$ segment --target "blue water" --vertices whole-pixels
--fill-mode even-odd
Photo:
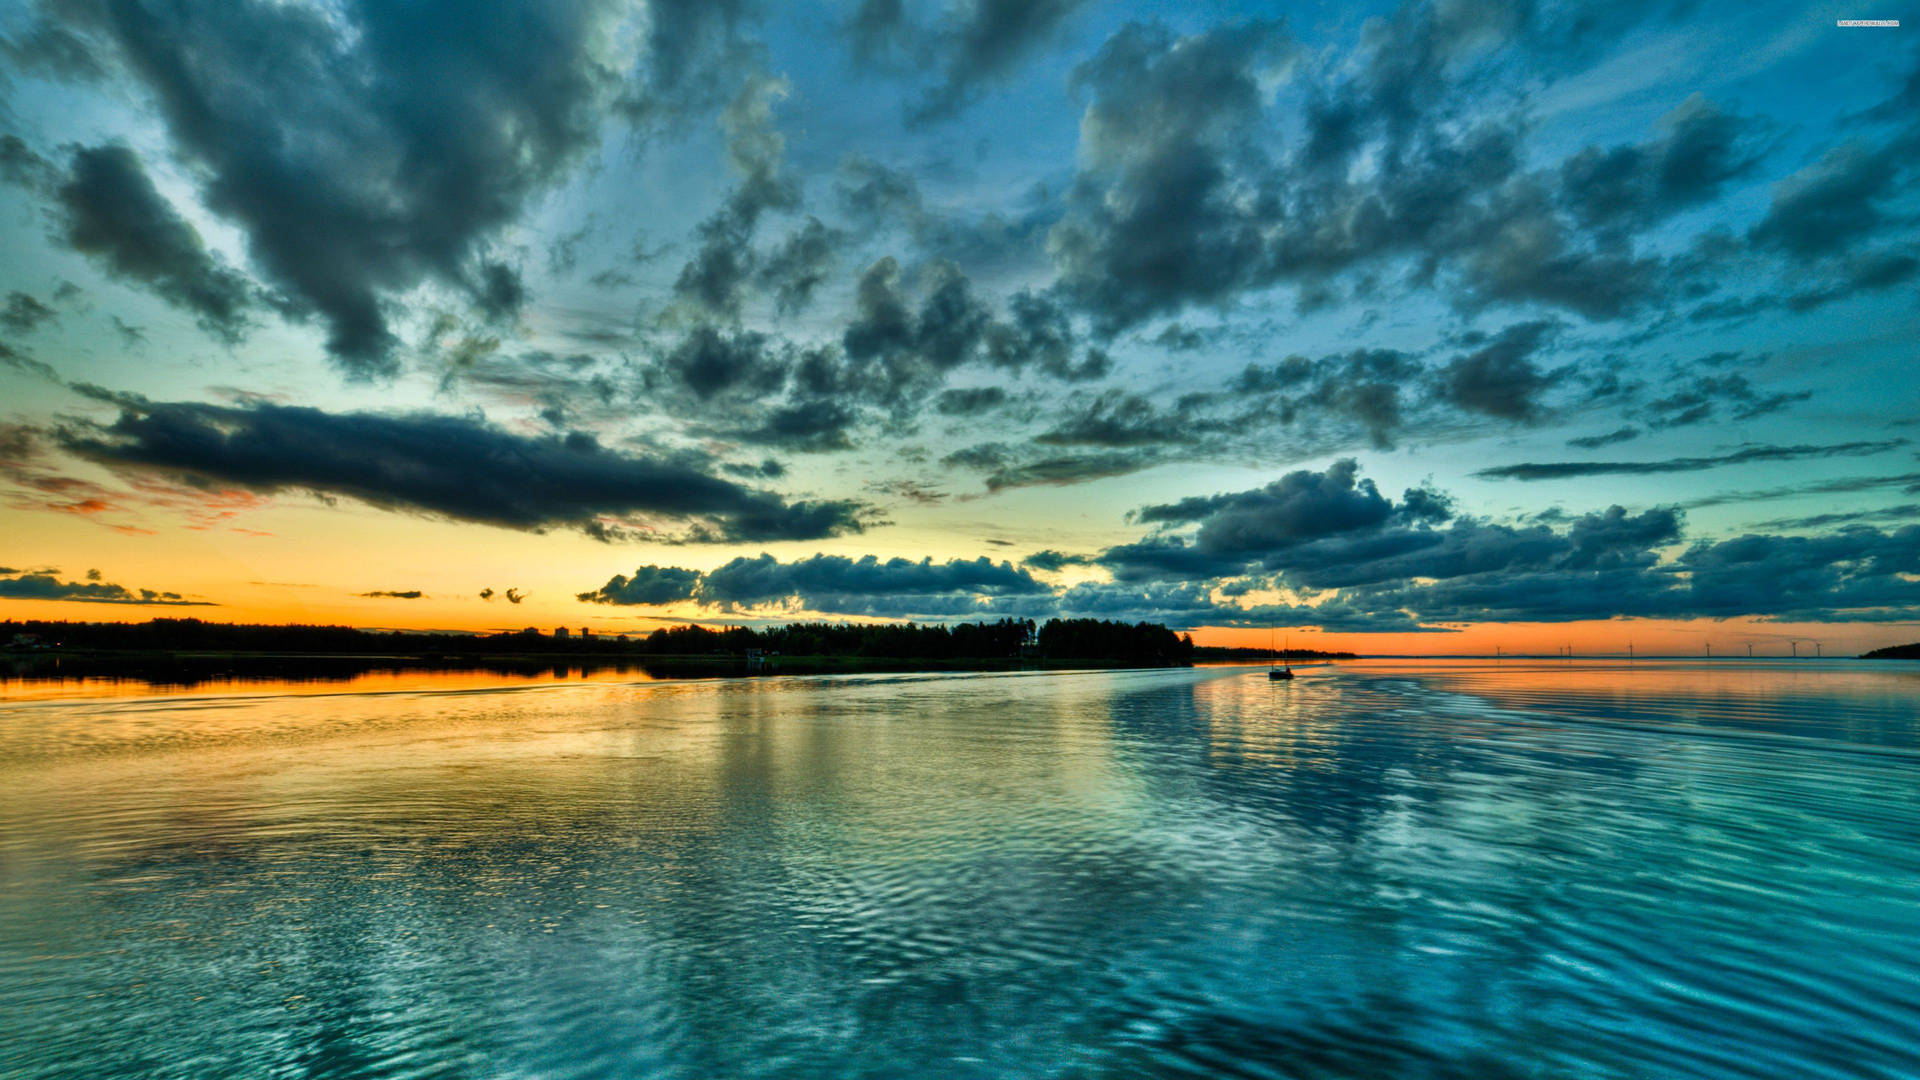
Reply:
[[[972,676],[813,678],[314,694],[275,685],[171,696],[0,701],[0,1077],[149,1077],[1912,1077],[1920,1074],[1920,665],[1514,662],[1306,667],[1291,685],[1246,668]]]

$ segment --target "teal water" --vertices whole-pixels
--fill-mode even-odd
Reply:
[[[0,701],[0,1077],[61,1077],[1912,1077],[1920,1074],[1920,664],[1385,662],[1304,669],[1291,685],[1246,668],[975,676],[813,678],[304,694],[272,685],[201,695]]]

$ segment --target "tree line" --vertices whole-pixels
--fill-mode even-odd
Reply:
[[[0,622],[0,645],[88,650],[393,655],[632,655],[651,656],[743,654],[753,650],[797,656],[842,656],[882,658],[1107,660],[1142,665],[1191,663],[1195,648],[1189,635],[1178,635],[1164,625],[1089,619],[1054,619],[1038,625],[1031,618],[952,624],[797,623],[765,628],[683,625],[659,629],[644,636],[542,632],[535,628],[492,634],[467,634],[370,631],[338,626],[235,624],[188,618],[161,618],[142,623],[96,623],[25,620]]]

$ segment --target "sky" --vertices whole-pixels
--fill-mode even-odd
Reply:
[[[638,634],[669,623],[1097,617],[1164,622],[1211,644],[1267,642],[1378,653],[1595,652],[1781,654],[1816,639],[1830,655],[1920,639],[1920,27],[1840,27],[1839,20],[1901,18],[1898,3],[1097,4],[1083,0],[866,0],[837,4],[702,0],[46,0],[0,6],[0,618],[167,617],[477,631],[559,626]]]

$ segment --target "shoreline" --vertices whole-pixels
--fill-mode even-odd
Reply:
[[[191,687],[209,683],[260,681],[343,682],[367,676],[439,673],[488,673],[508,677],[583,677],[599,673],[638,672],[654,678],[737,678],[791,675],[933,672],[985,672],[1188,667],[1186,663],[1149,663],[1127,658],[969,658],[808,655],[780,656],[758,660],[741,655],[684,654],[480,653],[317,653],[167,650],[60,650],[0,653],[0,682],[138,682],[157,687]]]

